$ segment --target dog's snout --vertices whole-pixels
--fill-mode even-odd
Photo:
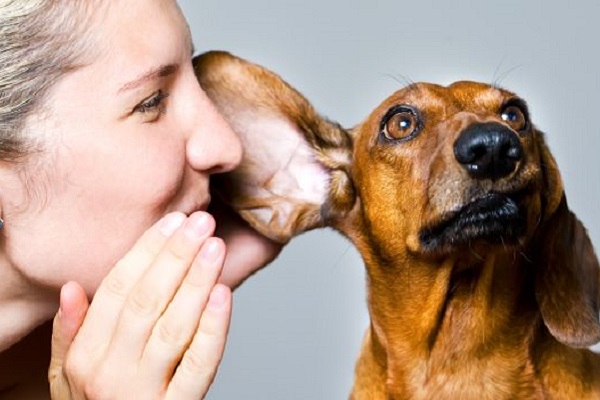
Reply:
[[[463,166],[473,178],[497,180],[514,172],[518,163],[523,157],[523,149],[518,137],[513,131],[503,125],[491,123],[472,125],[462,132],[454,144],[454,152],[456,160]]]

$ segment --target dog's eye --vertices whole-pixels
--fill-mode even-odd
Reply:
[[[504,108],[501,114],[502,120],[506,122],[511,128],[517,131],[524,131],[527,127],[527,118],[525,113],[519,106],[513,105],[509,105]]]
[[[381,128],[381,132],[385,137],[386,139],[394,141],[407,140],[414,136],[418,131],[420,126],[418,116],[415,110],[411,108],[403,106],[395,107],[388,112],[382,121]]]

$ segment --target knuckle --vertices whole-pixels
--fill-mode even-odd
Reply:
[[[109,385],[102,377],[97,376],[86,382],[83,388],[83,392],[86,398],[93,399],[106,399],[115,398],[114,394],[111,390],[112,385]]]
[[[187,263],[191,261],[191,252],[188,247],[187,247],[181,243],[176,243],[178,244],[173,244],[167,247],[166,250],[168,254],[172,261],[178,264],[182,264]]]
[[[108,275],[104,281],[102,285],[102,290],[109,295],[119,298],[125,298],[127,295],[129,287],[127,280],[122,274],[114,273]]]
[[[75,353],[66,358],[63,367],[63,375],[68,383],[71,391],[80,392],[84,391],[88,381],[88,374],[90,363],[86,356],[80,353]],[[97,397],[89,396],[86,398],[99,398]]]
[[[210,367],[207,357],[196,350],[191,346],[186,352],[179,366],[186,375],[195,375],[201,372],[206,372]]]
[[[162,247],[162,243],[156,243],[152,241],[148,240],[143,240],[146,238],[142,238],[137,246],[133,248],[130,254],[130,258],[137,258],[150,261],[156,257],[159,253]]]
[[[48,380],[51,385],[56,383],[57,382],[61,381],[64,376],[64,372],[63,368],[58,367],[54,367],[51,365],[48,371]]]
[[[217,368],[221,360],[220,353],[200,351],[191,346],[186,352],[180,364],[179,368],[181,368],[183,373],[189,376],[194,376],[200,374],[212,374]]]
[[[156,334],[159,341],[160,342],[170,347],[182,347],[186,345],[188,341],[188,338],[185,331],[182,327],[176,325],[165,323],[159,323],[156,327]]]
[[[99,366],[98,370],[87,379],[82,388],[86,398],[93,399],[112,399],[117,397],[115,392],[120,389],[116,382],[115,370],[105,363]]]
[[[206,272],[197,266],[192,266],[190,270],[182,282],[180,289],[190,294],[194,294],[203,293],[207,296],[210,289],[208,286],[209,285],[207,281]]]
[[[159,304],[157,293],[152,293],[149,289],[139,288],[135,290],[130,295],[126,304],[126,308],[135,316],[144,318],[145,317],[153,316],[156,312],[158,308],[158,302]]]
[[[63,366],[63,370],[66,376],[71,380],[77,381],[81,380],[86,365],[86,361],[84,356],[76,352],[69,352],[64,362]]]

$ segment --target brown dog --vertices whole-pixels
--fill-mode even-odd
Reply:
[[[349,131],[319,116],[299,93],[267,70],[219,51],[196,58],[196,70],[201,84],[241,137],[246,151],[242,167],[221,179],[221,193],[254,228],[283,243],[302,231],[321,226],[332,226],[350,238],[364,258],[368,275],[368,299],[371,321],[356,368],[352,399],[600,399],[600,357],[584,348],[600,340],[600,267],[584,227],[568,209],[559,173],[540,132],[533,127],[524,101],[510,92],[480,83],[458,82],[447,87],[430,84],[413,84],[393,94],[372,112],[364,123]]]

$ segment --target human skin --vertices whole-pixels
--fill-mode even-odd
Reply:
[[[174,0],[115,0],[90,7],[92,60],[55,83],[40,113],[29,121],[26,128],[46,150],[30,156],[22,165],[2,164],[0,179],[0,211],[5,222],[0,243],[1,297],[0,352],[10,348],[19,354],[19,345],[36,328],[52,318],[60,305],[61,315],[55,327],[55,366],[65,380],[61,384],[75,395],[91,388],[77,367],[63,369],[62,363],[93,347],[104,350],[86,360],[89,365],[114,372],[111,383],[119,395],[119,383],[132,389],[143,386],[144,379],[157,380],[156,375],[135,376],[145,347],[156,335],[155,326],[184,326],[187,333],[177,340],[180,351],[152,364],[161,384],[154,389],[166,396],[176,366],[194,337],[199,336],[208,325],[216,341],[202,348],[211,348],[204,386],[195,394],[205,391],[220,359],[228,325],[231,302],[229,289],[216,283],[217,278],[233,287],[274,257],[279,248],[229,216],[217,220],[223,240],[214,238],[215,222],[206,212],[210,201],[209,179],[212,174],[229,171],[237,165],[242,154],[239,141],[199,86],[191,65],[192,44],[187,24]],[[170,235],[152,233],[161,217],[182,226]],[[123,351],[109,350],[117,342],[115,335],[138,343],[137,352],[127,353],[136,346],[120,346]],[[20,376],[0,381],[0,390],[23,383]],[[218,308],[204,309],[212,292]],[[0,367],[12,364],[0,354]],[[135,307],[149,302],[151,311]],[[168,307],[177,307],[188,312],[177,313]],[[226,243],[229,250],[222,273]],[[211,253],[210,261],[197,254]],[[117,279],[105,279],[110,270]],[[128,319],[126,310],[134,310]],[[100,331],[100,337],[88,334]],[[100,375],[87,368],[86,373]]]

